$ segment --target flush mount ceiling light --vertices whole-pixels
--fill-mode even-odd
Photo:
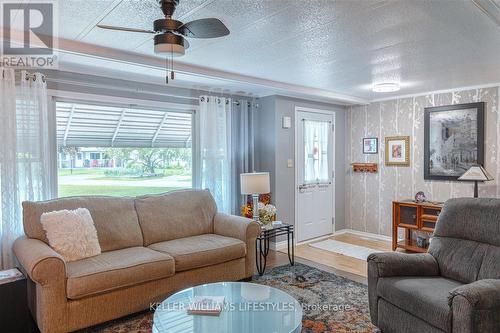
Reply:
[[[387,83],[382,83],[374,84],[372,90],[375,92],[393,92],[398,91],[400,90],[400,86],[398,83],[390,82],[385,82]]]

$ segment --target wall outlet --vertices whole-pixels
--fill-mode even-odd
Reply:
[[[293,159],[288,159],[287,162],[287,167],[289,168],[293,168]]]

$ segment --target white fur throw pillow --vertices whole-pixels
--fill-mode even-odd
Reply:
[[[68,262],[90,257],[100,254],[101,250],[98,240],[97,233],[92,217],[88,209],[83,208],[79,208],[75,210],[67,210],[55,211],[42,214],[41,221],[43,228],[46,232],[47,238],[51,247],[57,252]]]

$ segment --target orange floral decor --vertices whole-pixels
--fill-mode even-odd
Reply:
[[[248,218],[252,218],[253,216],[252,197],[248,195],[247,203],[241,207],[241,215]],[[270,193],[268,194],[263,194],[259,195],[259,203],[264,203],[262,204],[266,205],[270,204],[271,200],[271,195]]]

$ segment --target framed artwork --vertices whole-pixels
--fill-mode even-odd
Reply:
[[[363,138],[363,154],[377,154],[378,152],[378,138]]]
[[[410,166],[410,136],[397,136],[393,137],[385,137],[385,166]]]
[[[424,123],[424,179],[431,180],[456,180],[468,170],[473,165],[484,165],[484,112],[485,106],[483,101],[478,103],[474,103],[425,108]]]

